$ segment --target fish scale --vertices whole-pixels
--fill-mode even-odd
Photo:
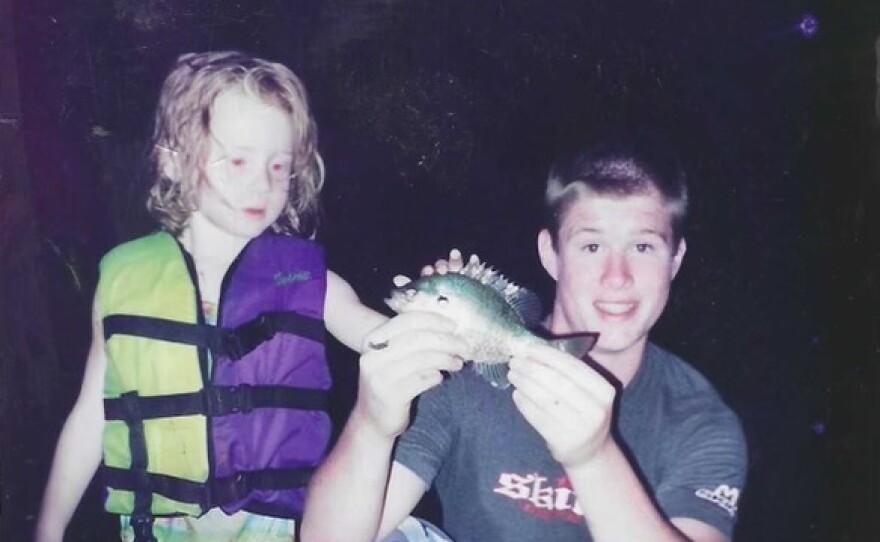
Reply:
[[[598,334],[587,332],[557,337],[543,338],[530,330],[539,326],[541,311],[540,301],[533,292],[514,283],[493,268],[479,262],[471,262],[459,272],[427,275],[394,289],[386,302],[394,312],[425,311],[443,315],[457,324],[454,333],[461,337],[467,345],[470,365],[486,381],[495,388],[504,389],[510,385],[507,379],[508,361],[526,345],[537,343],[548,344],[582,358],[596,342]]]

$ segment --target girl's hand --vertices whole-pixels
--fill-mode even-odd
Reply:
[[[449,272],[460,273],[465,266],[461,252],[454,248],[450,250],[448,259],[439,259],[435,261],[433,265],[427,265],[422,268],[420,273],[422,277],[436,273],[441,274],[445,274]],[[400,287],[405,285],[412,280],[404,275],[396,275],[393,280],[395,286]],[[476,254],[472,254],[468,260],[468,265],[479,265],[480,259]]]

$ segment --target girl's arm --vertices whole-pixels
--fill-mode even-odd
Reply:
[[[57,445],[50,475],[44,495],[36,529],[36,542],[61,542],[68,524],[101,461],[102,451],[101,443],[104,424],[103,395],[104,379],[107,362],[98,299],[96,295],[93,310],[93,336],[80,393],[65,423]]]
[[[368,333],[388,320],[386,316],[369,308],[362,304],[352,287],[342,278],[334,272],[328,270],[327,285],[324,312],[325,323],[328,330],[337,340],[358,353],[362,353],[364,349],[364,339]]]

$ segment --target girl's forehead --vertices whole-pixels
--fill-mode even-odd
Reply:
[[[213,136],[225,145],[271,150],[283,150],[288,151],[292,148],[294,128],[291,115],[280,107],[270,104],[258,97],[241,89],[236,88],[227,90],[219,94],[212,104],[209,128]]]

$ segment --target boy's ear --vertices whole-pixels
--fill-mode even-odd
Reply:
[[[675,255],[673,256],[672,267],[672,272],[671,276],[674,279],[680,269],[683,259],[687,249],[687,245],[684,238],[679,240]]]
[[[181,174],[181,166],[180,166],[178,153],[166,147],[157,145],[157,149],[159,150],[159,165],[162,175],[172,180],[176,180],[180,178]]]
[[[554,281],[558,278],[558,257],[550,232],[546,229],[542,229],[538,236],[537,243],[540,260],[544,268]]]

